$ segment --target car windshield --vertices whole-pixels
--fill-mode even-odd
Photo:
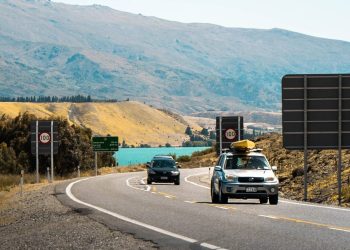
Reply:
[[[152,161],[152,167],[155,168],[175,168],[175,164],[176,165],[174,160],[162,159],[164,160],[156,160]]]
[[[266,170],[270,170],[271,168],[268,162],[265,157],[261,156],[255,156],[239,155],[235,155],[231,157],[233,158],[228,158],[226,162],[225,169],[245,169]]]

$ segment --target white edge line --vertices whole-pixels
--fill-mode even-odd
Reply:
[[[258,215],[258,216],[272,219],[278,219],[278,218],[274,216],[264,215]]]
[[[337,228],[329,227],[329,229],[340,231],[346,232],[350,233],[350,230],[348,230]]]
[[[336,210],[348,212],[350,212],[350,209],[342,208],[332,207],[317,205],[304,203],[289,201],[284,200],[280,200],[280,202],[289,204],[293,204],[302,206],[306,206],[320,208]]]
[[[344,208],[333,207],[317,205],[315,204],[311,204],[296,202],[284,200],[280,200],[279,202],[284,203],[298,205],[302,206],[317,207],[315,208],[329,209],[341,211],[350,212],[350,209]],[[209,187],[198,184],[194,182],[188,180],[188,178],[195,176],[204,175],[208,174],[206,173],[202,173],[198,174],[190,175],[186,177],[185,176],[185,181],[194,185],[198,186],[202,188],[210,189]]]
[[[110,211],[91,204],[82,201],[78,199],[72,194],[71,190],[74,184],[86,180],[90,179],[88,178],[86,179],[80,180],[73,182],[68,185],[66,189],[66,193],[69,198],[77,203],[81,204],[85,206],[90,207],[104,213],[124,221],[143,227],[159,233],[173,237],[187,242],[194,243],[198,242],[197,240],[168,231],[148,224],[144,223],[138,221],[124,216]]]
[[[198,174],[190,175],[184,178],[186,179],[183,179],[187,182],[192,184],[203,188],[210,189],[209,187],[198,184],[194,182],[188,180],[188,178],[195,176],[204,175],[209,174],[207,173],[202,173]]]
[[[137,178],[137,176],[133,176],[135,177],[131,177],[126,180],[126,185],[129,187],[134,189],[143,191],[147,191],[147,192],[151,190],[151,187],[149,185],[145,185],[147,186],[147,189],[145,189],[137,188],[131,185],[129,181],[132,179]]]
[[[227,210],[230,208],[219,206],[214,206],[214,207]]]
[[[205,247],[211,249],[217,249],[221,248],[214,245],[212,245],[204,242],[200,244],[200,246]]]

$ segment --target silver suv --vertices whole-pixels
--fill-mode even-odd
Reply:
[[[279,182],[273,171],[278,170],[276,166],[271,167],[265,156],[260,151],[262,150],[252,150],[248,151],[238,151],[228,152],[221,154],[215,167],[211,181],[211,197],[213,203],[227,203],[229,198],[252,199],[259,199],[261,204],[269,202],[272,205],[277,205],[278,201],[278,190]]]

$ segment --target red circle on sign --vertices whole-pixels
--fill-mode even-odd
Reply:
[[[48,144],[49,142],[50,144],[51,138],[50,134],[46,132],[43,132],[39,134],[39,142],[43,144]]]
[[[234,129],[227,129],[225,133],[225,137],[230,140],[232,140],[236,137],[236,133]]]

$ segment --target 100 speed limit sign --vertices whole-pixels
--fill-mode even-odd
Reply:
[[[45,132],[44,132],[40,134],[39,137],[39,142],[43,144],[46,144],[50,142],[51,141],[51,137],[49,133]]]
[[[230,140],[232,140],[236,137],[236,133],[234,129],[227,129],[225,132],[225,137]]]

